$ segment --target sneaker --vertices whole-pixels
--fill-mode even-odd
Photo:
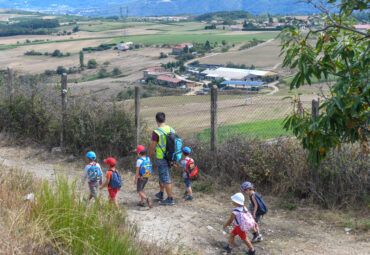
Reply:
[[[249,250],[249,251],[245,253],[248,255],[255,255],[256,251],[254,249],[253,251]]]
[[[188,191],[187,189],[184,193],[184,197],[187,197],[188,195]]]
[[[160,202],[160,205],[174,205],[175,204],[173,200],[173,198],[169,198],[169,196],[167,199]]]
[[[156,194],[155,195],[159,200],[163,200],[163,192],[159,192]]]
[[[145,204],[140,202],[136,205],[140,207],[145,207]]]
[[[258,235],[254,235],[252,240],[251,241],[252,243],[259,242],[263,240],[263,238],[261,234],[256,234]]]
[[[224,251],[225,249],[227,253],[231,253],[232,250],[233,249],[228,246],[226,246],[225,248],[224,246]]]
[[[147,201],[149,208],[152,208],[152,201],[150,197],[147,197]]]
[[[188,196],[185,200],[185,201],[189,201],[193,200],[193,196]]]

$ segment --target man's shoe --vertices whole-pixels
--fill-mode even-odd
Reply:
[[[193,196],[189,196],[184,200],[187,201],[192,201],[193,200]]]
[[[160,205],[174,205],[175,204],[173,200],[173,198],[169,198],[169,196],[167,199],[160,202]]]
[[[225,248],[224,246],[224,251],[225,249],[227,253],[231,253],[232,250],[233,249],[228,246],[226,246]]]
[[[263,240],[263,238],[261,234],[256,234],[258,235],[254,235],[251,241],[253,243],[259,242]]]
[[[159,200],[163,200],[163,192],[159,192],[156,194],[155,195]]]
[[[255,255],[256,251],[254,249],[253,251],[249,250],[249,251],[245,253],[248,255]]]
[[[136,205],[140,207],[145,207],[145,204],[140,202]]]
[[[184,197],[187,197],[188,195],[188,191],[187,189],[184,193]]]

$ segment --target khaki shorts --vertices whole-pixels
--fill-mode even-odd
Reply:
[[[92,197],[96,198],[97,196],[97,195],[99,184],[98,182],[93,182],[89,181],[88,184],[90,191],[91,198]]]

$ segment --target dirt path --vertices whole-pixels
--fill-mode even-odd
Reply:
[[[182,200],[183,185],[179,184],[174,188],[175,206],[162,207],[155,201],[153,209],[137,208],[138,197],[133,183],[134,175],[132,171],[122,174],[124,185],[118,196],[120,204],[125,207],[130,221],[137,224],[141,238],[168,246],[181,251],[196,252],[200,254],[223,254],[222,247],[227,244],[229,229],[227,233],[222,230],[222,226],[231,213],[232,206],[229,200],[231,194],[218,194],[208,195],[195,193],[195,200],[188,203]],[[311,208],[301,208],[295,214],[301,217],[292,216],[289,212],[270,206],[270,211],[263,221],[262,230],[265,240],[255,245],[258,254],[359,254],[364,255],[370,253],[369,237],[352,234],[346,234],[343,230],[332,226],[325,222],[316,220],[309,217]],[[7,146],[0,143],[0,163],[9,167],[16,167],[33,172],[36,176],[52,180],[58,174],[69,174],[73,179],[82,175],[83,162],[77,161],[70,157],[52,154],[42,149],[33,148],[22,146]],[[147,185],[146,192],[153,197],[158,188],[154,177]],[[233,254],[245,254],[246,248],[238,239],[235,245]],[[272,205],[271,198],[266,197],[267,202]],[[234,192],[239,190],[236,186]],[[105,190],[103,196],[107,195]]]

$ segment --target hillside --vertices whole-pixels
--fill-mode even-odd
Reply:
[[[288,14],[292,13],[299,14],[313,13],[313,8],[305,4],[299,4],[294,0],[260,0],[256,1],[250,0],[204,0],[200,1],[196,0],[126,0],[119,1],[115,0],[106,1],[96,0],[81,0],[77,1],[69,0],[52,1],[42,0],[30,0],[26,1],[20,0],[0,0],[0,7],[7,8],[15,8],[27,10],[41,11],[55,14],[60,13],[109,16],[110,15],[119,15],[119,10],[118,6],[128,6],[130,16],[174,15],[179,14],[201,14],[209,12],[222,11],[244,10],[254,14],[258,14],[267,12],[273,14]]]

